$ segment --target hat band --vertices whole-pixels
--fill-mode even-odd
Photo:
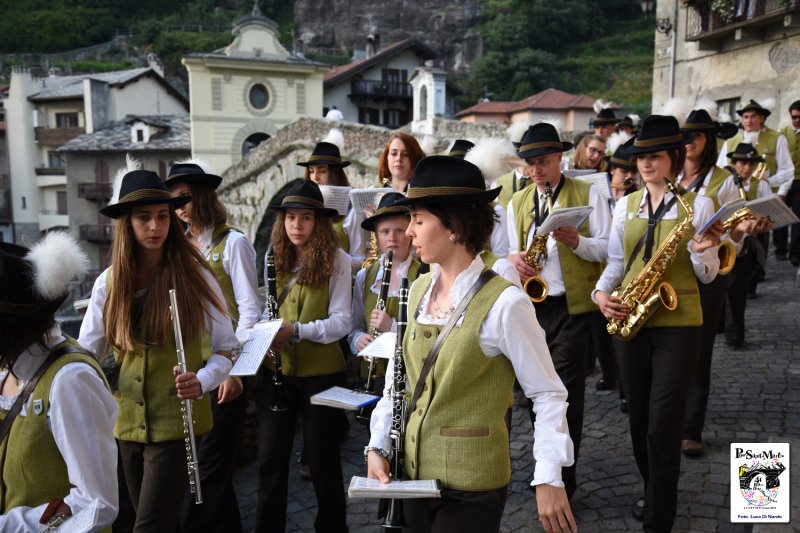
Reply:
[[[609,118],[595,118],[594,120],[593,118],[593,123],[598,124],[605,124],[607,123],[610,124],[619,122],[615,119]]]
[[[140,189],[127,194],[118,200],[117,204],[132,202],[144,199],[148,199],[152,198],[168,200],[172,198],[171,194],[167,191],[159,189]]]
[[[683,135],[679,133],[671,136],[660,137],[644,140],[638,140],[638,139],[634,141],[634,146],[641,148],[646,148],[658,145],[665,144],[675,143],[679,142],[683,140]]]
[[[286,196],[282,201],[282,205],[289,203],[297,203],[306,204],[316,208],[324,209],[324,203],[304,196]]]
[[[49,302],[43,302],[36,304],[21,304],[6,302],[0,302],[0,313],[9,313],[9,314],[26,312],[37,309],[39,307]]]
[[[690,130],[698,130],[713,129],[717,126],[715,124],[701,123],[687,123],[683,127],[683,129]]]
[[[609,158],[609,163],[613,165],[622,166],[627,166],[631,167],[635,165],[634,164],[631,160],[625,160],[611,156],[613,157]]]
[[[519,147],[518,152],[525,152],[538,149],[545,148],[555,148],[563,151],[563,144],[560,142],[553,141],[551,142],[541,142],[528,144],[523,146]]]
[[[466,151],[450,151],[448,154],[448,156],[464,156],[466,153]]]
[[[313,155],[309,157],[309,162],[316,161],[334,161],[337,163],[342,163],[341,159],[335,156],[331,155]]]
[[[381,208],[377,210],[371,218],[375,218],[383,215],[392,213],[409,214],[408,208],[404,206],[388,206],[390,207]]]
[[[734,154],[730,156],[731,159],[736,160],[754,161],[758,159],[762,159],[762,157],[758,154],[738,154],[734,153]]]
[[[445,186],[441,187],[417,187],[408,189],[408,198],[419,198],[431,196],[444,196],[460,194],[476,194],[485,192],[485,189],[479,189],[468,187],[452,187]]]

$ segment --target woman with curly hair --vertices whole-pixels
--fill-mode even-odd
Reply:
[[[349,256],[340,249],[331,221],[337,211],[325,208],[319,187],[313,181],[304,180],[294,186],[282,200],[271,237],[276,269],[279,315],[284,322],[271,347],[280,353],[287,410],[276,412],[268,407],[273,404],[274,388],[271,377],[274,367],[270,359],[264,364],[268,367],[259,398],[259,483],[256,531],[280,532],[285,530],[288,484],[288,476],[294,429],[299,414],[303,422],[304,454],[309,466],[318,506],[315,530],[332,532],[347,531],[346,512],[340,451],[341,434],[346,422],[343,411],[310,404],[310,397],[335,385],[344,386],[346,363],[339,342],[350,330],[351,282]]]
[[[392,187],[396,192],[405,193],[416,165],[425,155],[417,140],[412,135],[402,132],[396,132],[386,145],[379,159],[379,180],[382,185]]]

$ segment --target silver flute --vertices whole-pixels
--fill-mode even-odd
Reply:
[[[182,400],[181,407],[185,442],[187,469],[190,491],[195,497],[195,504],[203,504],[200,475],[194,426],[192,407],[192,400]],[[170,288],[169,292],[170,302],[170,312],[173,326],[178,365],[181,373],[185,373],[187,369],[176,296],[176,291]]]

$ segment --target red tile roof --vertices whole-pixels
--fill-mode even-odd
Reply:
[[[438,55],[435,51],[426,45],[412,38],[408,38],[391,44],[381,49],[374,55],[370,57],[365,57],[347,64],[335,67],[327,71],[324,76],[324,86],[329,87],[347,79],[385,60],[389,57],[412,47],[419,55],[425,59],[433,59]]]
[[[482,102],[458,112],[455,116],[459,117],[467,115],[480,114],[509,114],[509,109],[515,102],[503,101],[485,101],[487,102]]]
[[[455,117],[477,114],[493,114],[504,113],[509,114],[523,110],[560,109],[592,109],[595,99],[585,95],[574,95],[554,88],[550,88],[516,102],[499,101],[495,102],[482,102],[459,112]]]

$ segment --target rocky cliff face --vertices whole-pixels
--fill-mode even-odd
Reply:
[[[410,37],[425,43],[440,54],[436,64],[456,73],[466,73],[472,62],[482,55],[482,41],[478,31],[479,17],[483,13],[480,0],[295,0],[295,20],[300,30],[300,36],[305,44],[313,47],[366,49],[366,36],[372,31],[378,32],[382,46]]]

